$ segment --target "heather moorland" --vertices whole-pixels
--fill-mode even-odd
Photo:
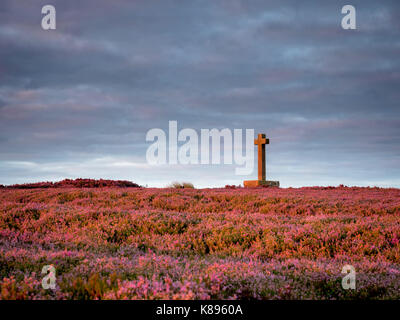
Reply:
[[[131,187],[123,184],[88,188],[86,184],[72,186],[67,184],[62,187],[47,186],[4,188],[0,190],[0,299],[400,299],[400,189],[343,187],[277,188],[244,189],[240,188],[202,189],[158,189]],[[344,290],[341,285],[342,267],[347,264],[354,266],[356,273],[356,290]],[[41,270],[44,265],[53,265],[56,269],[56,289],[43,290]]]

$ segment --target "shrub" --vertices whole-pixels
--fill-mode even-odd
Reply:
[[[234,185],[225,185],[225,189],[232,189],[241,188],[241,187],[239,184],[238,186]]]
[[[172,182],[171,184],[166,187],[171,188],[181,189],[185,188],[190,189],[194,189],[194,185],[192,183],[188,182]]]
[[[65,188],[69,187],[84,188],[90,188],[113,187],[130,187],[139,188],[139,185],[130,181],[121,180],[87,179],[78,178],[74,180],[70,179],[65,179],[61,181],[57,182],[42,182],[21,184],[17,184],[9,186],[6,188],[21,189],[25,189],[48,188]]]

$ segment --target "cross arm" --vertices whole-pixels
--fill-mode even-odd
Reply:
[[[265,144],[269,144],[269,139],[263,138],[259,139],[261,138],[256,139],[254,140],[254,144],[256,145],[261,144],[259,145]]]

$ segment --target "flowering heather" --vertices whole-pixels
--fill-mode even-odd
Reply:
[[[4,189],[0,191],[0,299],[400,299],[400,189],[329,187],[291,189],[265,188],[248,190],[241,188],[211,189],[155,189],[107,187],[101,188],[66,188]],[[54,265],[57,273],[56,290],[43,290],[41,270],[44,265]],[[342,290],[342,267],[347,264],[354,266],[356,273],[356,290]]]

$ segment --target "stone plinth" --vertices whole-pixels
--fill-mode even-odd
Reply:
[[[279,181],[258,180],[246,180],[248,181],[244,181],[244,187],[250,187],[248,188],[255,187],[266,186],[275,187],[279,187]]]

